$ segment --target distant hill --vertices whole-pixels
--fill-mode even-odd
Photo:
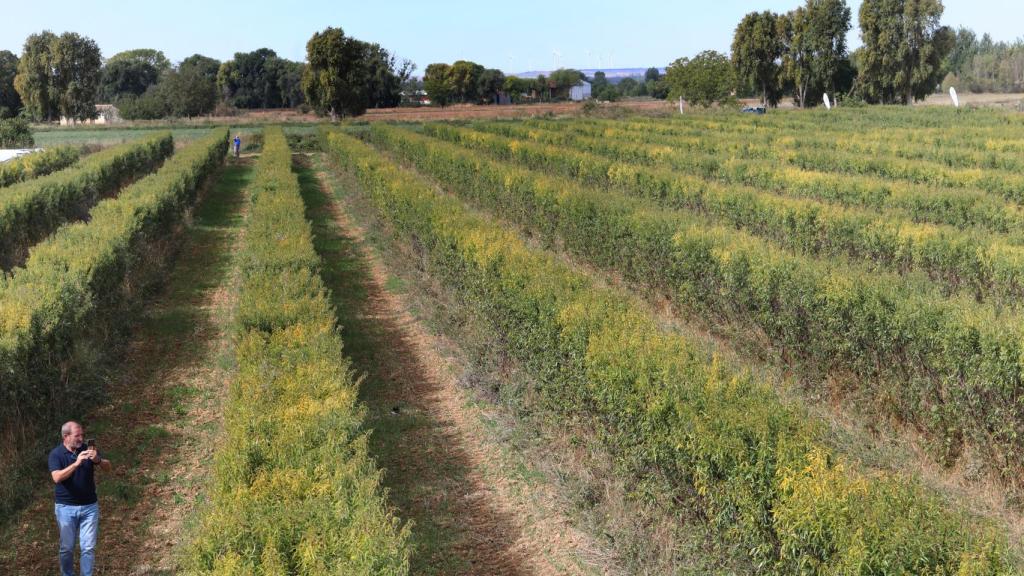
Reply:
[[[604,69],[580,69],[588,78],[592,78],[596,72],[603,71],[610,83],[614,84],[626,78],[643,78],[647,68],[606,68]],[[512,74],[509,75],[521,78],[535,78],[541,75],[549,76],[552,71],[547,70],[545,71],[529,71]],[[665,68],[659,67],[658,69],[660,74],[665,74]]]

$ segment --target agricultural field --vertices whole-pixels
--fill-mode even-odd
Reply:
[[[73,415],[89,423],[117,468],[99,484],[105,518],[97,570],[101,574],[1017,574],[1024,570],[1024,204],[1024,118],[1010,111],[877,107],[746,115],[720,112],[606,118],[581,116],[395,123],[384,121],[278,126],[76,129],[35,134],[54,153],[9,171],[0,193],[0,431],[16,463],[1,471],[0,574],[56,571],[51,488],[31,480],[65,413],[60,398],[82,398]],[[239,158],[225,153],[235,133],[247,144]]]

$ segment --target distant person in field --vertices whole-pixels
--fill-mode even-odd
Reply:
[[[234,153],[235,157],[238,158],[240,154],[240,148],[241,144],[240,135],[236,134],[236,135],[233,141]]]
[[[51,477],[55,485],[55,513],[60,535],[59,561],[62,576],[74,576],[74,546],[77,538],[80,549],[80,576],[92,576],[100,516],[93,471],[98,466],[108,472],[112,467],[111,462],[101,457],[95,447],[94,441],[84,442],[84,428],[78,422],[70,421],[61,426],[62,442],[49,453],[48,463]]]

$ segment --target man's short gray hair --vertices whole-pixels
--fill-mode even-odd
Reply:
[[[75,421],[68,421],[62,425],[61,430],[61,436],[62,438],[66,437],[72,433],[74,427],[76,426],[80,427],[80,424]]]

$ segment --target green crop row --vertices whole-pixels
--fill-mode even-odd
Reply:
[[[763,574],[995,574],[1008,572],[1000,537],[947,509],[914,482],[883,474],[865,474],[820,444],[820,426],[798,407],[782,403],[771,387],[726,368],[701,351],[701,346],[661,329],[630,296],[599,287],[549,254],[529,249],[507,228],[468,213],[457,200],[438,195],[431,184],[387,161],[369,147],[342,133],[329,133],[325,144],[332,158],[355,174],[380,215],[401,238],[415,239],[431,263],[431,271],[466,295],[507,339],[509,350],[539,379],[541,400],[567,416],[584,416],[601,426],[603,439],[618,457],[628,485],[656,469],[678,489],[678,499],[696,507],[723,535],[748,553]]]
[[[1024,295],[1024,247],[1014,245],[990,234],[966,232],[950,227],[914,223],[860,209],[829,205],[811,200],[782,197],[747,188],[719,184],[657,168],[641,166],[545,144],[525,143],[499,136],[443,125],[424,126],[426,133],[532,167],[580,179],[585,183],[618,189],[635,196],[655,199],[666,206],[699,212],[730,225],[737,226],[799,252],[825,256],[846,255],[897,272],[920,270],[951,292],[969,288],[980,299],[992,296],[1011,302]]]
[[[151,171],[175,150],[170,132],[165,132],[154,136],[98,152],[87,157],[76,165],[49,175],[11,186],[0,193],[0,267],[7,269],[22,261],[28,248],[49,234],[66,221],[84,217],[92,206],[102,197],[116,190],[126,182]]]
[[[403,575],[408,573],[408,528],[402,528],[387,506],[378,471],[367,453],[367,436],[362,429],[363,411],[357,401],[357,380],[343,351],[335,317],[319,273],[320,261],[316,254],[286,139],[280,128],[268,128],[256,170],[244,247],[238,255],[241,283],[236,319],[238,371],[229,389],[225,418],[226,435],[216,456],[210,496],[185,559],[185,573],[229,575],[272,574]]]
[[[13,440],[7,444],[12,462],[18,462],[18,450],[35,441],[42,428],[66,419],[102,394],[103,364],[118,348],[143,290],[163,272],[159,269],[173,247],[173,232],[180,227],[201,183],[221,165],[226,149],[226,129],[218,129],[210,136],[176,153],[157,172],[124,189],[118,197],[102,201],[91,210],[89,221],[65,225],[34,248],[24,267],[0,276],[0,437]],[[17,479],[24,469],[14,465],[0,468],[0,512],[5,512],[19,493],[34,483]]]
[[[818,126],[809,127],[802,123],[794,125],[783,124],[753,132],[734,133],[729,131],[730,124],[714,123],[714,138],[709,138],[709,125],[694,118],[688,118],[686,122],[634,118],[628,121],[593,120],[568,122],[564,121],[529,120],[524,123],[528,127],[570,129],[573,133],[602,137],[612,136],[634,142],[662,142],[667,139],[683,147],[694,147],[711,152],[767,155],[779,147],[833,149],[865,154],[886,155],[909,159],[932,160],[949,167],[980,167],[1019,170],[1024,164],[1019,157],[1022,147],[1016,129],[975,128],[951,124],[942,132],[930,132],[918,128],[895,130],[883,124],[859,129],[823,130]]]
[[[812,149],[805,147],[795,150],[787,144],[802,137],[800,132],[794,133],[765,132],[759,139],[745,134],[732,136],[735,140],[727,153],[739,159],[766,159],[807,170],[875,176],[914,183],[956,188],[976,188],[1019,203],[1024,203],[1024,177],[1015,171],[966,164],[961,161],[961,168],[950,167],[946,163],[929,158],[927,153],[921,152],[922,158],[914,159],[900,158],[893,154],[877,155],[870,152],[861,152],[825,144]],[[633,133],[641,142],[648,143],[652,131],[649,123],[635,128],[624,122],[622,128]],[[716,133],[714,141],[718,147],[727,146],[731,137]],[[659,144],[672,146],[677,145],[670,132],[667,139],[659,138]],[[913,144],[900,142],[899,146],[906,149],[917,148]],[[1016,153],[1009,156],[1015,160]],[[686,159],[677,157],[677,162]]]
[[[860,393],[882,412],[895,415],[926,430],[943,460],[955,459],[965,440],[987,453],[989,464],[1012,485],[1020,480],[1024,464],[1024,333],[1020,316],[964,299],[946,299],[924,284],[850,265],[831,265],[782,251],[733,228],[710,226],[686,215],[654,209],[639,201],[487,160],[469,151],[398,128],[374,124],[368,134],[373,143],[402,157],[455,191],[543,235],[551,245],[558,236],[567,249],[601,267],[618,270],[629,279],[672,295],[681,306],[748,322],[764,332],[783,355],[813,368],[855,374]]]
[[[944,189],[928,185],[884,180],[878,177],[824,172],[737,158],[706,150],[704,144],[715,140],[706,136],[688,139],[683,143],[669,139],[653,141],[647,147],[631,141],[616,130],[606,129],[601,136],[574,136],[575,127],[561,126],[549,122],[547,128],[526,128],[507,123],[481,124],[476,126],[488,132],[574,149],[629,162],[670,168],[676,172],[733,185],[744,185],[793,197],[804,197],[880,210],[896,215],[902,213],[908,220],[946,224],[961,227],[983,227],[1000,233],[1019,232],[1024,224],[1024,209],[982,190],[972,188]],[[637,133],[638,138],[651,139],[645,134]]]
[[[912,110],[897,106],[887,111],[873,106],[870,110],[848,109],[789,112],[777,111],[766,116],[703,114],[672,115],[668,117],[650,118],[639,116],[631,119],[631,123],[646,125],[651,130],[665,133],[693,129],[725,134],[811,133],[830,134],[840,137],[849,134],[881,132],[898,139],[906,134],[957,145],[986,145],[989,139],[1020,145],[1019,131],[1023,124],[1019,115],[1003,111],[976,111],[960,114],[953,110],[930,109]],[[597,124],[608,121],[595,119],[587,122]]]
[[[69,166],[78,161],[80,152],[78,148],[69,146],[61,146],[39,152],[35,152],[19,158],[0,163],[0,187],[5,187],[16,183],[46,175]]]

